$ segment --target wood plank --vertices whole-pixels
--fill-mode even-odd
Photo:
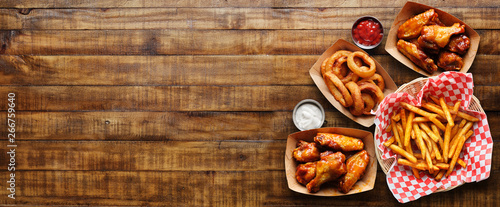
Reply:
[[[160,141],[40,141],[16,141],[16,171],[100,171],[268,171],[284,169],[284,158],[286,143],[285,139],[277,141]],[[6,152],[10,149],[2,147],[0,151],[0,164],[7,167],[9,163],[9,156]],[[491,171],[500,171],[500,162],[492,162]],[[493,153],[492,160],[500,159],[500,153]],[[494,142],[493,148],[500,147],[500,142]]]
[[[287,188],[284,170],[276,171],[204,172],[181,171],[163,172],[144,171],[140,172],[120,171],[22,171],[16,172],[16,187],[19,191],[15,200],[9,199],[0,199],[0,204],[47,205],[122,205],[175,206],[183,205],[192,206],[314,206],[329,206],[343,203],[355,206],[393,206],[400,205],[387,188],[385,177],[381,171],[378,172],[374,189],[364,193],[339,197],[322,197],[310,196],[296,193]],[[498,171],[491,174],[489,180],[476,183],[469,183],[448,192],[429,195],[412,202],[411,205],[454,206],[466,206],[483,205],[488,206],[493,202],[497,202],[495,196],[500,194],[498,186],[500,182]],[[4,172],[0,174],[0,180],[8,180],[9,173]],[[8,190],[1,190],[0,196],[7,198]],[[455,199],[459,197],[465,199]]]
[[[253,171],[276,170],[284,169],[285,140],[278,141],[218,141],[214,142],[204,141],[163,141],[159,142],[141,141],[48,141],[16,141],[16,171],[35,170],[39,171],[52,170],[130,171]],[[9,149],[1,147],[0,163],[4,166],[8,166],[9,160],[7,152]]]
[[[351,40],[350,30],[42,30],[13,30],[0,32],[0,54],[17,55],[260,55],[264,54],[271,55],[292,55],[297,54],[316,55],[321,54],[338,39]],[[479,30],[481,37],[478,54],[500,55],[500,51],[498,45],[500,34],[497,30]],[[383,44],[370,52],[373,54],[387,54],[384,49],[385,45]]]
[[[289,134],[298,131],[292,121],[292,111],[262,112],[33,112],[17,111],[16,116],[16,140],[24,141],[33,140],[67,140],[76,141],[80,140],[95,141],[212,141],[237,140],[285,140]],[[324,127],[341,127],[354,128],[374,132],[374,126],[367,128],[356,123],[328,105],[324,105],[326,110],[326,117]],[[500,140],[500,129],[496,127],[500,124],[500,112],[486,112],[493,139]],[[1,130],[0,136],[7,137],[7,130]],[[0,119],[0,126],[6,126],[6,119]],[[6,112],[0,112],[0,117],[7,117]]]
[[[286,140],[288,134],[299,131],[292,122],[292,111],[262,112],[141,112],[31,112],[17,111],[16,116],[16,140],[75,140],[138,141],[162,141],[166,140],[173,141],[211,141],[234,140]],[[330,106],[326,112],[325,127],[345,127],[373,131],[373,127],[368,129],[357,124]],[[1,130],[0,135],[7,138],[7,131]],[[0,124],[5,126],[7,120],[1,119]],[[6,112],[0,112],[0,116],[7,117]]]
[[[103,0],[98,1],[78,0],[19,0],[15,1],[7,0],[0,0],[0,8],[138,8],[151,7],[155,8],[168,7],[177,7],[181,8],[186,7],[256,7],[260,8],[265,7],[323,7],[327,8],[334,7],[391,7],[402,8],[407,1],[405,0],[395,0],[390,2],[390,4],[381,4],[380,2],[372,1],[355,0],[349,1],[337,1],[321,0],[313,1],[295,0],[287,1],[265,0],[260,0],[255,2],[242,0],[226,1],[208,1],[200,0],[178,1],[144,0],[129,0],[125,1]],[[419,3],[436,7],[443,7],[447,8],[452,7],[498,7],[498,2],[484,1],[467,1],[455,0],[445,1],[421,0]]]
[[[130,8],[108,9],[31,9],[28,14],[23,14],[19,9],[0,9],[0,21],[6,23],[0,25],[0,29],[7,30],[46,30],[57,29],[55,30],[110,29],[342,29],[347,30],[351,28],[354,21],[361,16],[366,15],[368,8],[253,8]],[[449,13],[456,16],[474,29],[500,29],[500,8],[490,7],[488,8],[478,8],[471,11],[467,8],[451,8],[445,10]],[[388,31],[401,8],[369,8],[370,15],[378,18]]]
[[[23,86],[19,87],[1,86],[0,91],[1,97],[6,97],[9,92],[16,93],[16,110],[56,111],[103,111],[107,110],[118,111],[263,111],[292,110],[297,103],[306,97],[318,100],[324,100],[323,96],[316,87],[310,86],[198,86],[99,86],[92,87],[88,86],[41,86],[37,87]],[[290,90],[295,92],[294,96],[287,95]],[[2,105],[0,110],[6,110],[8,106]]]
[[[7,93],[15,93],[17,98],[16,110],[27,111],[144,111],[265,111],[293,110],[295,104],[304,99],[309,98],[317,100],[324,106],[330,106],[316,86],[283,86],[276,86],[39,86],[35,87],[27,86],[0,86],[0,97],[7,97]],[[500,94],[500,86],[474,86],[474,95],[481,101],[484,111],[500,111],[500,105],[494,104],[500,102],[500,97],[490,94]],[[7,110],[7,105],[1,105],[0,110]],[[294,91],[294,95],[290,96],[288,91]]]
[[[273,85],[310,85],[314,84],[308,73],[309,68],[317,61],[318,55],[312,55],[232,56],[134,56],[20,56],[0,55],[0,65],[4,70],[0,70],[0,85],[122,85]],[[500,79],[500,75],[491,70],[500,64],[500,58],[495,55],[477,55],[469,72],[473,74],[475,85],[490,85]],[[421,76],[400,63],[389,55],[375,55],[374,59],[378,61],[391,76],[397,85],[401,85]]]
[[[0,85],[265,85],[296,84],[300,85],[313,84],[308,71],[316,61],[318,56],[216,56],[16,56],[0,55],[0,67],[5,69],[0,71]]]

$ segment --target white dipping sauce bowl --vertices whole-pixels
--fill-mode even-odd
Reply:
[[[295,125],[298,129],[302,131],[312,129],[319,128],[323,125],[325,118],[325,113],[323,108],[320,103],[312,99],[305,99],[301,101],[300,101],[295,107],[293,111],[293,121]],[[302,126],[304,125],[300,122],[301,117],[298,116],[302,116],[296,112],[301,112],[301,106],[305,106],[308,105],[316,107],[318,110],[313,109],[312,111],[313,111],[318,114],[313,114],[313,119],[316,119],[314,123],[308,124],[308,126]]]

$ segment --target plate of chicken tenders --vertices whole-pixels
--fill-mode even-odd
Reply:
[[[459,19],[441,10],[421,4],[412,2],[407,2],[396,17],[390,29],[385,47],[386,51],[396,59],[413,70],[425,76],[435,76],[445,71],[456,71],[464,73],[469,70],[476,55],[479,44],[480,37],[476,31]]]
[[[289,188],[294,191],[299,193],[320,196],[340,196],[368,191],[372,189],[375,182],[377,167],[377,160],[375,156],[373,137],[371,132],[356,129],[340,128],[331,127],[314,129],[293,133],[288,136],[285,157],[285,169]]]

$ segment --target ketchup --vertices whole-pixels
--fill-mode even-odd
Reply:
[[[352,31],[352,34],[354,38],[358,43],[366,46],[370,46],[378,44],[381,40],[383,36],[383,32],[380,23],[377,22],[371,19],[365,19],[360,21]]]

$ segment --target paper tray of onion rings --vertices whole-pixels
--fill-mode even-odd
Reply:
[[[309,72],[311,77],[319,89],[328,101],[343,114],[363,126],[370,127],[374,122],[374,113],[381,99],[397,90],[397,86],[389,75],[379,63],[360,48],[349,42],[339,39],[329,48],[324,52],[312,67]]]

